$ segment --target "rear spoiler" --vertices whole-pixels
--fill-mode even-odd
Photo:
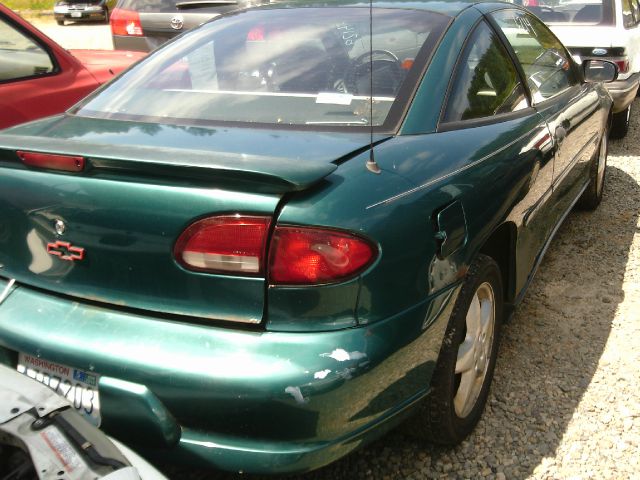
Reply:
[[[263,155],[256,155],[152,146],[124,145],[105,144],[65,139],[47,138],[7,134],[0,134],[0,162],[19,161],[16,150],[65,155],[83,156],[86,160],[85,172],[98,173],[102,171],[188,179],[207,181],[218,181],[247,182],[260,185],[260,191],[282,192],[303,190],[316,183],[334,171],[337,167],[336,163],[305,162],[292,158],[286,158]]]

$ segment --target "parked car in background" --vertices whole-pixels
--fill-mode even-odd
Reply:
[[[0,129],[30,120],[62,112],[102,84],[108,81],[135,61],[145,56],[139,52],[133,52],[98,50],[75,50],[67,51],[8,8],[0,3]]]
[[[126,50],[151,51],[168,40],[221,14],[259,3],[269,3],[255,0],[119,0],[110,20],[114,48]]]
[[[101,20],[108,23],[111,11],[115,8],[116,0],[58,0],[54,6],[54,16],[58,25],[64,25],[66,20],[75,22],[89,20]]]
[[[529,12],[512,4],[431,1],[327,4],[316,5],[293,1],[223,15],[167,44],[66,113],[0,132],[0,155],[0,300],[0,362],[22,371],[33,370],[44,378],[64,371],[78,411],[113,436],[154,450],[165,459],[248,473],[306,471],[330,463],[416,414],[409,427],[416,436],[445,444],[459,443],[477,424],[486,402],[498,350],[501,322],[521,300],[553,236],[574,205],[593,210],[600,203],[604,189],[612,99],[601,82],[616,80],[616,64],[592,59],[578,65],[549,29]]]
[[[527,8],[544,21],[572,53],[581,59],[605,59],[615,62],[619,68],[619,80],[606,85],[614,100],[614,114],[611,129],[611,138],[623,138],[628,131],[631,108],[640,82],[640,0],[559,0],[540,0]]]

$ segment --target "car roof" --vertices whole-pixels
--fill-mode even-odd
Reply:
[[[485,12],[500,8],[508,7],[521,8],[511,3],[498,1],[468,0],[454,0],[450,1],[436,0],[384,0],[382,1],[374,0],[371,4],[373,8],[384,8],[409,9],[430,11],[453,17],[472,6],[481,6],[481,10]],[[369,2],[361,0],[341,0],[329,1],[305,0],[272,0],[271,3],[259,8],[284,8],[343,7],[369,7]]]

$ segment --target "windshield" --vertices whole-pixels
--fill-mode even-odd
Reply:
[[[224,122],[300,126],[383,126],[394,120],[403,110],[429,56],[449,18],[422,10],[373,9],[373,37],[370,36],[369,8],[293,8],[287,9],[250,10],[223,17],[189,33],[154,54],[82,104],[73,112],[80,116],[202,125]]]
[[[544,22],[549,25],[560,24],[603,25],[614,25],[614,15],[613,0],[516,0],[516,3],[524,6]]]

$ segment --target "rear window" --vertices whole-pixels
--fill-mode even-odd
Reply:
[[[74,113],[91,117],[204,125],[212,123],[247,123],[315,128],[337,126],[364,127],[388,127],[400,117],[432,51],[450,18],[425,11],[393,9],[373,9],[373,36],[370,36],[369,8],[305,8],[303,13],[300,9],[277,9],[249,10],[217,19],[189,33],[158,51],[77,108]]]
[[[548,25],[561,24],[598,25],[615,25],[614,4],[613,0],[516,0],[516,3],[524,6],[538,17]]]
[[[180,3],[180,0],[120,0],[117,6],[122,9],[139,11],[140,12],[157,12],[161,13],[174,12],[177,10],[176,3]]]

